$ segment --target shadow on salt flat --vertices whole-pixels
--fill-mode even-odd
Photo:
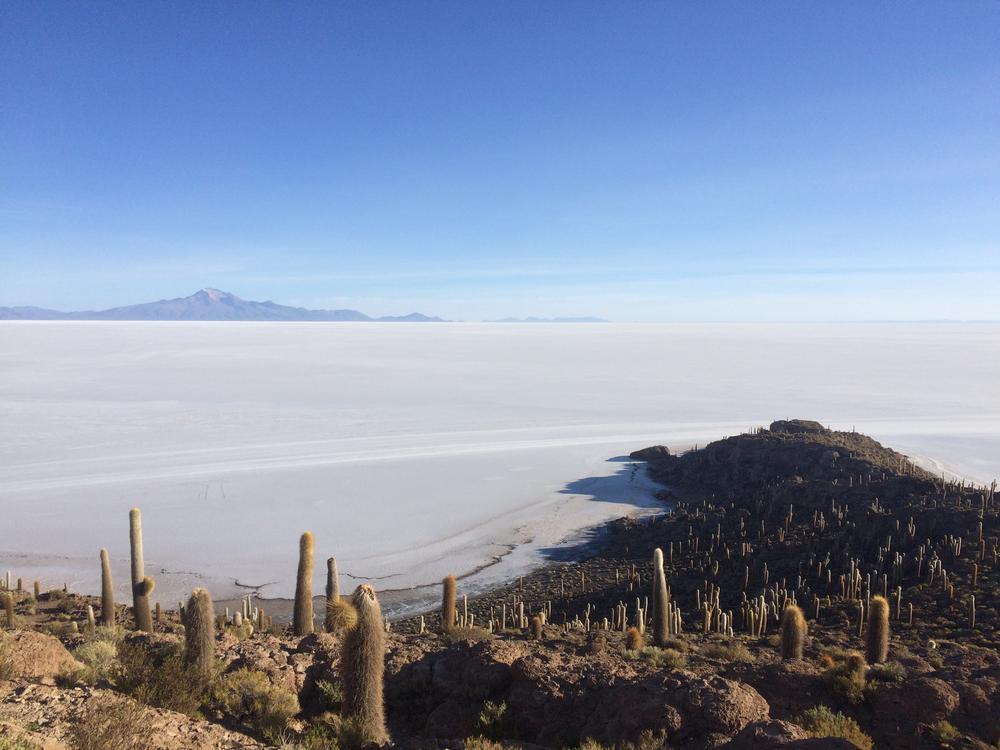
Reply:
[[[568,483],[559,493],[585,497],[594,502],[612,503],[639,508],[655,513],[666,510],[664,503],[656,499],[653,493],[658,487],[650,487],[651,481],[645,475],[645,463],[636,461],[626,456],[608,459],[608,462],[627,463],[611,475],[582,478]],[[594,546],[607,532],[606,526],[602,524],[584,529],[557,545],[538,548],[538,555],[547,562],[571,562],[580,560],[592,554]],[[623,508],[623,516],[633,514]]]

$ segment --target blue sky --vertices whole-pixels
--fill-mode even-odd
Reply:
[[[462,319],[534,315],[592,315],[635,321],[1000,318],[1000,2],[866,2],[642,2],[2,3],[0,12],[0,305],[31,304],[67,309],[96,308],[185,295],[209,285],[247,297],[315,307],[354,307],[374,315],[420,311]]]

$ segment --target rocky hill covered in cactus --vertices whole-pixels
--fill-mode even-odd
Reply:
[[[662,447],[635,452],[663,485],[664,514],[647,520],[622,519],[596,531],[572,562],[557,562],[480,597],[465,597],[461,577],[445,579],[441,609],[400,623],[383,622],[375,589],[364,584],[342,597],[335,559],[328,560],[326,596],[313,598],[313,556],[323,549],[322,533],[301,537],[296,621],[284,626],[265,613],[271,602],[251,600],[212,609],[209,591],[197,590],[183,608],[155,607],[150,633],[135,626],[146,617],[142,596],[156,597],[150,579],[133,567],[138,610],[8,578],[0,620],[9,630],[0,642],[0,748],[90,748],[94,747],[183,748],[530,748],[754,750],[776,747],[824,750],[995,748],[1000,735],[1000,659],[998,651],[998,520],[995,490],[936,478],[867,437],[792,419],[675,456]],[[94,621],[103,604],[114,608],[114,628]]]

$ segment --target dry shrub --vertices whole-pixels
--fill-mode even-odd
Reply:
[[[209,680],[184,663],[181,644],[171,642],[154,644],[133,639],[122,642],[118,647],[118,668],[114,677],[115,684],[121,691],[146,704],[179,712],[195,718],[200,717],[200,710],[205,699]]]
[[[730,645],[719,643],[712,643],[708,644],[701,649],[702,655],[710,658],[714,658],[730,662],[739,662],[750,663],[754,661],[754,657],[746,646],[741,643],[737,642]]]
[[[0,750],[42,750],[42,748],[37,744],[22,736],[17,736],[5,735],[0,737]]]
[[[803,727],[810,736],[816,738],[823,738],[830,737],[843,739],[855,745],[860,750],[872,750],[873,742],[871,738],[861,730],[857,722],[841,713],[832,712],[827,706],[819,706],[807,710],[792,720]]]
[[[153,746],[144,709],[139,704],[127,699],[108,697],[91,701],[78,721],[71,727],[69,735],[70,746],[75,750],[151,750]]]
[[[0,634],[0,680],[5,680],[9,679],[13,676],[14,668],[12,649],[5,635]]]
[[[633,660],[640,659],[648,663],[657,668],[672,669],[676,669],[684,667],[687,662],[687,657],[683,654],[673,649],[648,646],[635,651],[626,651],[625,656],[626,660]]]
[[[279,737],[286,728],[290,719],[300,711],[296,695],[287,690],[273,685],[263,672],[243,668],[223,675],[213,687],[212,698],[225,713],[246,724],[267,738]]]
[[[115,643],[103,640],[93,640],[81,644],[74,652],[74,657],[85,665],[83,673],[80,677],[82,681],[88,684],[94,684],[102,680],[111,679],[117,667],[117,647]]]
[[[449,645],[468,642],[477,643],[484,641],[492,640],[494,636],[487,629],[477,626],[462,628],[456,626],[451,628],[441,635],[442,640]]]

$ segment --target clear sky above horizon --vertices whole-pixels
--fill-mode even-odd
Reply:
[[[420,311],[455,319],[579,315],[638,321],[1000,318],[1000,2],[631,2],[82,3],[24,2],[0,4],[0,304],[88,310],[185,295],[210,285],[246,297],[312,307],[356,308],[375,315]]]

